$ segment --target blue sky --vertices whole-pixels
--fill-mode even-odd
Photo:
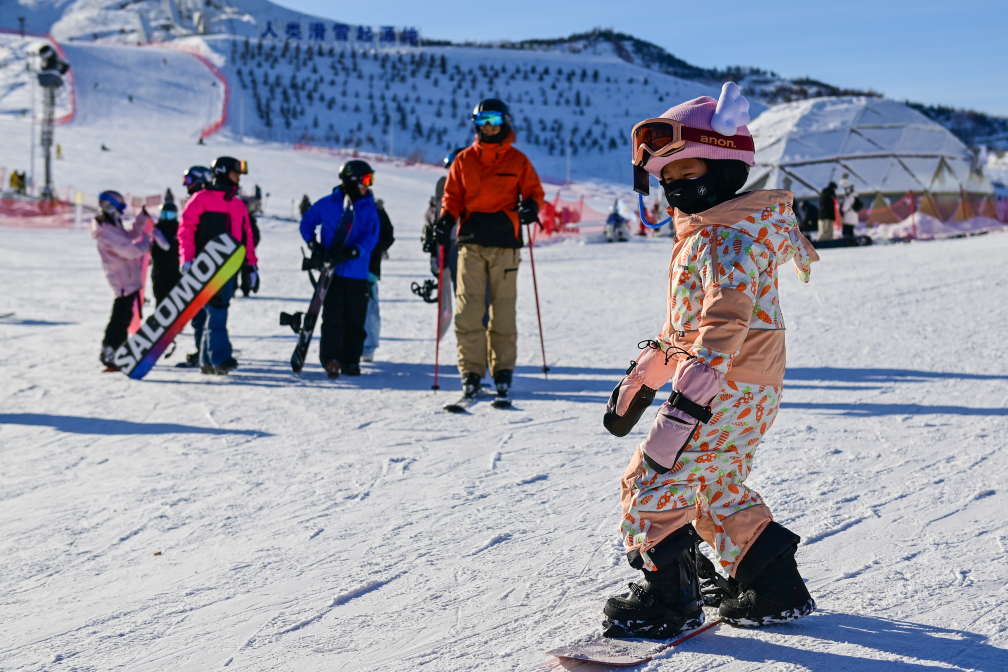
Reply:
[[[839,86],[876,89],[891,98],[963,107],[1008,116],[1008,2],[853,0],[827,3],[811,1],[751,2],[724,0],[717,2],[620,2],[597,0],[550,2],[530,0],[485,3],[457,1],[375,0],[364,3],[334,3],[330,0],[278,0],[281,5],[304,12],[353,24],[417,26],[425,37],[454,40],[511,40],[558,37],[599,27],[613,28],[655,43],[687,61],[702,66],[753,65],[790,77],[808,76]]]

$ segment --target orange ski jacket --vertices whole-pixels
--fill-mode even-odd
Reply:
[[[517,210],[519,196],[523,199],[533,199],[541,210],[544,203],[544,193],[539,179],[529,159],[520,151],[514,148],[515,135],[512,129],[501,143],[486,143],[477,138],[472,145],[458,154],[449,171],[442,200],[442,211],[449,213],[459,221],[458,244],[472,243],[490,247],[519,248],[523,245]]]

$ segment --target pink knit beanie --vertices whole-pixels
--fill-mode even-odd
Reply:
[[[680,121],[686,126],[703,131],[712,131],[728,139],[720,138],[707,145],[687,140],[683,150],[668,157],[651,157],[645,167],[648,172],[660,178],[663,167],[676,160],[688,158],[725,159],[741,160],[750,166],[755,166],[754,151],[731,147],[730,136],[752,136],[745,124],[749,122],[748,103],[735,83],[729,82],[723,86],[720,100],[716,101],[707,95],[682,103],[668,110],[659,117]]]

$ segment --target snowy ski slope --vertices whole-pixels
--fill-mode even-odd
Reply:
[[[445,392],[431,393],[435,314],[408,289],[430,273],[418,244],[421,216],[440,169],[378,162],[375,194],[386,201],[398,238],[382,268],[383,343],[361,379],[327,381],[313,349],[301,380],[288,371],[295,336],[276,322],[279,311],[302,310],[310,294],[293,221],[262,219],[261,295],[234,301],[229,325],[242,367],[222,381],[170,366],[191,348],[191,331],[180,337],[178,353],[139,382],[100,372],[96,354],[112,302],[92,240],[83,232],[0,229],[0,316],[0,370],[0,670],[539,670],[564,669],[541,652],[598,628],[603,600],[634,578],[619,549],[618,479],[648,423],[621,440],[600,427],[603,404],[642,340],[661,329],[670,246],[668,239],[635,239],[627,244],[555,243],[535,249],[551,378],[542,379],[527,250],[519,276],[519,354],[514,411],[497,411],[482,403],[460,418],[435,412],[455,390],[453,334],[441,344]],[[809,619],[760,632],[715,628],[647,666],[648,670],[764,669],[999,670],[1008,658],[1008,541],[1005,440],[1008,367],[1003,351],[1008,282],[996,269],[1008,250],[1008,236],[825,251],[808,287],[782,268],[781,295],[788,326],[789,363],[782,413],[758,452],[751,480],[782,523],[804,537],[797,556],[820,610]],[[144,89],[139,75],[157,70],[161,58],[195,59],[175,51],[79,45],[74,58],[88,60],[91,80],[78,87],[78,119],[56,130],[68,158],[55,162],[57,186],[153,193],[178,185],[184,168],[228,153],[251,161],[247,184],[262,183],[273,214],[288,216],[291,198],[320,197],[332,188],[339,160],[221,133],[195,145],[219,95],[208,69],[169,68],[157,89]],[[18,116],[1,115],[0,165],[26,153],[28,122]]]

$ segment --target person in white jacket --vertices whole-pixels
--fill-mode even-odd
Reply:
[[[855,204],[858,200],[859,195],[853,185],[845,180],[841,183],[844,190],[844,198],[841,205],[842,227],[842,235],[844,239],[850,240],[854,238],[855,234],[855,227],[859,221],[858,210],[861,208],[856,208]]]

